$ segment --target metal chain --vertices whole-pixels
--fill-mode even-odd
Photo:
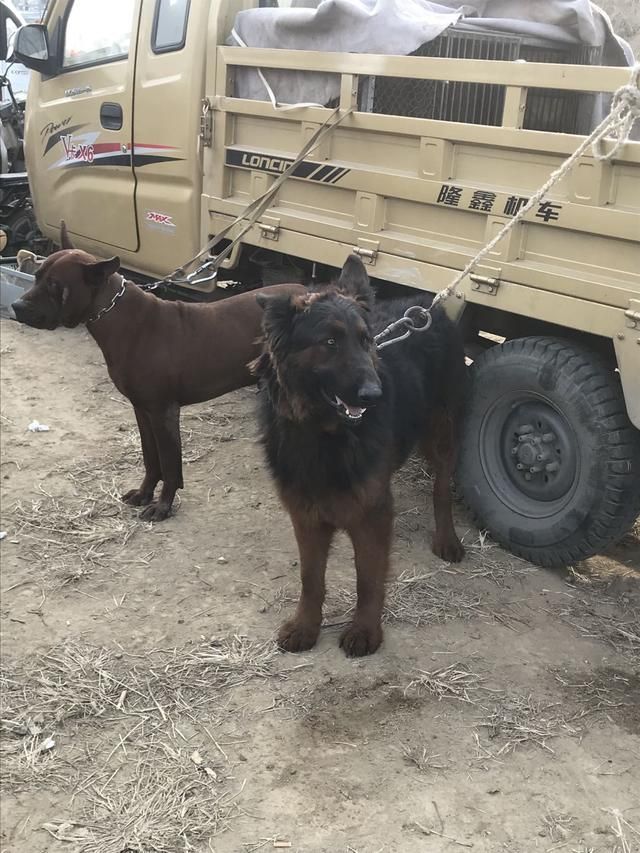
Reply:
[[[96,316],[88,319],[87,322],[94,323],[101,319],[106,314],[110,312],[124,294],[126,289],[126,279],[121,275],[121,286],[118,292],[113,297],[110,304],[100,310]]]
[[[381,332],[375,336],[376,348],[380,350],[388,346],[404,340],[414,333],[427,331],[431,327],[433,319],[430,310],[421,306],[410,306],[401,318],[391,323]],[[382,343],[378,343],[400,328],[405,328],[406,330],[403,334]]]

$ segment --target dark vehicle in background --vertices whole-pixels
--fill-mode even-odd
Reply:
[[[2,236],[0,243],[3,247],[2,256],[14,257],[21,248],[29,248],[39,252],[46,243],[38,229],[31,201],[30,189],[26,169],[23,140],[26,98],[30,72],[22,65],[12,60],[12,46],[16,31],[27,22],[16,6],[9,0],[0,0],[0,229]],[[31,0],[28,11],[32,20],[40,20],[44,4]]]

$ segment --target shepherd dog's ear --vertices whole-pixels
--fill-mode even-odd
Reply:
[[[272,351],[275,352],[286,339],[290,331],[294,317],[299,310],[290,294],[271,294],[257,293],[256,299],[263,312],[262,329]]]
[[[343,267],[339,278],[336,284],[338,290],[355,299],[369,310],[373,305],[375,295],[370,283],[369,278],[363,263],[359,256],[355,254],[351,254],[347,259]]]
[[[61,249],[75,249],[75,247],[71,241],[69,237],[65,221],[61,219],[60,243]]]

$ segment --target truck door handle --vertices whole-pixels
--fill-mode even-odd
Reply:
[[[122,106],[116,103],[106,102],[101,105],[100,114],[100,120],[103,128],[111,130],[120,130],[123,125],[123,113]]]

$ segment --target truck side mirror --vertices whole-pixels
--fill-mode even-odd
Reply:
[[[41,24],[31,24],[20,27],[16,35],[13,53],[14,59],[28,68],[46,75],[54,75],[57,70],[55,57],[50,53],[47,27]]]

